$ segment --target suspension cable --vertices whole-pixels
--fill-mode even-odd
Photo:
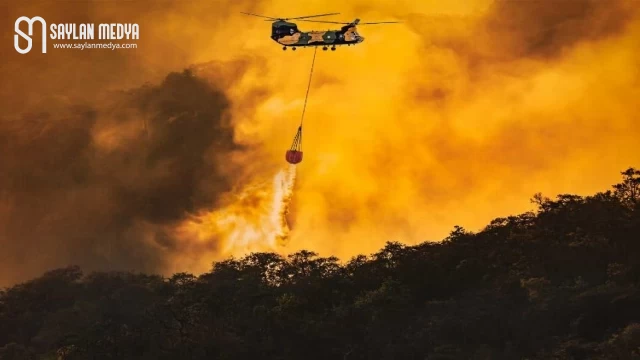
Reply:
[[[314,66],[317,49],[317,46],[314,46],[314,52],[311,69],[309,78],[308,87],[306,92],[302,115],[301,117],[300,128],[302,128],[302,126],[306,109],[307,102],[310,89],[311,82]]]

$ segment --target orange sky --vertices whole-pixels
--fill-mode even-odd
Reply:
[[[411,244],[444,238],[455,224],[477,231],[494,218],[531,210],[530,198],[535,192],[591,194],[618,181],[620,171],[640,163],[640,73],[640,21],[635,0],[599,1],[352,1],[328,8],[327,2],[307,2],[293,7],[290,1],[237,2],[227,1],[139,1],[125,2],[62,2],[2,3],[0,12],[5,28],[2,33],[0,104],[3,108],[0,165],[9,169],[0,178],[0,242],[7,250],[0,257],[0,285],[32,277],[52,267],[76,263],[95,269],[123,268],[150,271],[205,271],[214,259],[251,250],[295,251],[302,248],[347,259],[354,254],[374,252],[390,239]],[[125,161],[125,148],[135,152],[143,123],[154,116],[137,105],[123,105],[114,100],[121,90],[161,84],[168,73],[190,67],[229,101],[220,118],[232,123],[235,142],[249,147],[217,158],[206,140],[200,148],[189,136],[172,140],[167,152],[181,151],[179,143],[188,141],[202,156],[183,155],[200,165],[189,168],[189,184],[173,181],[171,187],[153,187],[154,180],[173,179],[169,166],[143,172],[139,163]],[[306,115],[303,144],[306,159],[299,165],[289,214],[291,233],[285,249],[272,240],[274,179],[284,168],[284,152],[290,144],[300,118],[313,50],[284,51],[269,38],[270,22],[241,15],[240,11],[287,17],[330,12],[342,13],[326,20],[399,21],[403,24],[362,26],[363,44],[318,54]],[[141,25],[138,50],[51,50],[46,54],[19,55],[12,49],[14,20],[20,15],[43,16],[49,22],[135,22]],[[122,187],[152,199],[168,197],[162,204],[166,217],[113,200]],[[222,230],[206,223],[232,215],[245,222],[240,230]],[[229,234],[234,231],[250,238],[250,246],[230,246]],[[76,163],[78,151],[92,155],[84,168],[47,165]],[[219,167],[229,187],[218,186],[213,175],[202,175],[211,167]],[[301,30],[326,29],[326,24],[300,23]],[[159,232],[169,237],[171,246],[160,246]],[[177,191],[197,183],[198,191]],[[81,107],[93,115],[78,115]],[[120,246],[105,250],[112,241]]]

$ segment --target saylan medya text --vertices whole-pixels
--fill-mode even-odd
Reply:
[[[94,24],[59,24],[50,24],[50,38],[54,40],[91,40],[95,39],[95,28]],[[98,39],[112,40],[131,39],[139,39],[139,28],[138,24],[100,24],[98,27]]]

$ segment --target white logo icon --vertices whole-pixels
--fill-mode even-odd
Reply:
[[[42,27],[42,53],[46,53],[46,22],[43,18],[38,16],[31,18],[25,17],[27,16],[22,16],[16,20],[15,25],[15,32],[17,33],[14,37],[14,46],[17,51],[22,54],[26,54],[31,50],[32,46],[33,24],[37,21],[41,23]],[[25,49],[20,48],[19,44],[19,40],[18,36],[21,36],[22,38],[27,40],[28,44],[27,48]],[[28,35],[20,30],[20,24],[23,22],[27,22],[29,26],[28,31]]]

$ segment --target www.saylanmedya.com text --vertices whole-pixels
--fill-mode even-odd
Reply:
[[[90,43],[86,42],[82,44],[74,43],[67,43],[53,44],[54,49],[74,49],[78,50],[93,49],[108,49],[112,50],[121,49],[136,49],[138,45],[134,43],[130,44],[101,43]]]

